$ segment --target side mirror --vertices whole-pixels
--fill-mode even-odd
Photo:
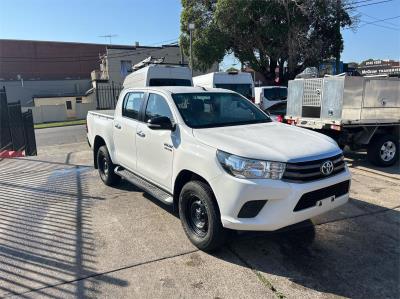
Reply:
[[[171,121],[170,118],[163,116],[159,116],[161,117],[154,117],[148,120],[147,125],[150,129],[155,130],[168,130],[172,131],[174,130],[174,126]]]

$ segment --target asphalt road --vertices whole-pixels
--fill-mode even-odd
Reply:
[[[199,251],[189,243],[183,231],[178,217],[171,210],[147,194],[125,182],[114,188],[104,186],[92,166],[92,153],[85,142],[40,148],[39,156],[20,159],[3,159],[0,164],[0,297],[35,298],[293,298],[400,298],[400,233],[400,175],[396,167],[390,171],[374,170],[358,156],[348,161],[353,175],[350,202],[338,209],[287,230],[269,233],[242,233],[233,235],[227,245],[218,252],[209,254]]]
[[[82,142],[86,142],[86,130],[84,125],[74,125],[76,126],[71,126],[51,128],[41,129],[36,129],[35,132],[37,147],[40,148],[46,146],[66,144]]]

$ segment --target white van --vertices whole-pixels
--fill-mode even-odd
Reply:
[[[280,101],[283,101],[287,99],[287,87],[281,86],[264,86],[262,87],[256,87],[255,90],[255,104],[259,105],[260,108],[264,110],[277,103]]]
[[[243,95],[254,102],[254,84],[253,79],[250,73],[240,72],[214,72],[203,75],[193,77],[193,82],[194,86],[202,87],[207,88],[221,88],[231,90]]]
[[[172,65],[152,64],[137,70],[128,75],[125,79],[123,83],[124,88],[142,87],[157,86],[193,86],[192,81],[192,77],[190,69],[188,67]]]

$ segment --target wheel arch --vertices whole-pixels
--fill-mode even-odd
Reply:
[[[209,182],[202,176],[192,171],[187,169],[182,169],[176,177],[174,184],[173,193],[173,205],[174,211],[178,211],[179,196],[182,189],[184,185],[190,181],[200,181],[208,185],[213,193],[215,202],[217,205],[219,211],[219,206],[217,201],[215,199],[215,195]]]
[[[93,154],[94,168],[97,169],[98,169],[97,157],[97,153],[100,147],[104,145],[106,145],[107,146],[105,141],[101,136],[97,135],[94,140],[93,147]]]

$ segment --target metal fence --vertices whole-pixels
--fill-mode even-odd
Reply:
[[[119,95],[123,88],[122,84],[117,84],[113,82],[111,84],[107,83],[107,84],[98,83],[96,89],[96,95],[97,109],[100,110],[115,109],[118,99]]]
[[[7,99],[6,94],[4,86],[0,91],[0,151],[7,150],[5,149],[10,149],[12,146],[12,141],[10,132],[9,119],[8,110]]]
[[[0,91],[0,151],[8,150],[11,151],[25,151],[25,155],[35,155],[37,154],[32,112],[30,109],[22,114],[20,102],[12,103],[7,103],[7,98],[4,86]]]

